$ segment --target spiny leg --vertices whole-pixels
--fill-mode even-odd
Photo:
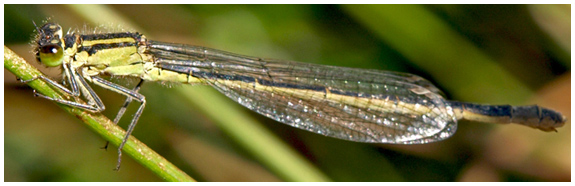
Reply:
[[[118,158],[117,165],[115,171],[120,169],[121,162],[122,150],[137,123],[137,122],[143,111],[146,103],[145,96],[136,92],[139,88],[132,90],[126,88],[103,79],[97,76],[92,77],[92,82],[102,87],[113,91],[128,97],[126,102],[131,102],[131,100],[135,100],[141,103],[141,104],[137,111],[134,115],[130,124],[127,129],[126,134],[118,148]]]
[[[20,80],[21,82],[26,83],[33,81],[38,79],[43,80],[48,84],[66,93],[75,97],[80,96],[81,90],[84,94],[87,104],[67,100],[58,98],[53,98],[39,93],[34,90],[34,95],[40,97],[63,104],[69,106],[78,108],[97,113],[105,110],[105,106],[101,100],[85,80],[72,68],[68,67],[68,65],[64,63],[63,67],[65,74],[67,74],[65,78],[68,82],[71,90],[66,87],[47,77],[42,75],[33,78],[28,80]]]
[[[127,109],[133,98],[127,97],[123,105],[119,110],[114,120],[113,119],[114,124],[116,124],[117,125]],[[134,88],[132,91],[135,92],[139,92],[139,90],[144,81],[142,79]],[[106,149],[107,149],[108,145],[109,145],[109,141],[106,141],[106,143],[104,147],[101,148]]]

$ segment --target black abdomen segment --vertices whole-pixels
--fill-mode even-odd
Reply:
[[[553,110],[537,106],[538,105],[522,106],[500,105],[485,105],[453,101],[449,101],[449,104],[454,108],[455,114],[458,119],[464,119],[474,121],[492,123],[498,123],[502,124],[513,123],[524,125],[540,129],[546,131],[555,131],[555,127],[562,127],[567,119],[559,113]]]

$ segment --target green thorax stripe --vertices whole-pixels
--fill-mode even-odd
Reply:
[[[135,46],[139,45],[142,40],[143,35],[138,33],[125,32],[123,33],[116,33],[100,34],[82,35],[78,38],[81,40],[81,44],[78,50],[78,52],[86,51],[90,55],[94,54],[100,50],[107,49],[128,47]]]

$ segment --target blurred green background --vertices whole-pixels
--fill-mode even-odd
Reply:
[[[83,33],[119,31],[123,28],[140,32],[154,40],[200,45],[246,55],[340,66],[398,71],[417,74],[433,82],[444,91],[449,99],[490,104],[536,104],[560,111],[570,119],[558,132],[546,133],[522,126],[461,122],[455,135],[442,142],[420,145],[363,144],[328,138],[284,125],[245,109],[206,86],[192,86],[147,82],[140,92],[146,96],[148,104],[133,135],[199,181],[505,181],[571,181],[570,111],[571,67],[570,5],[98,5],[4,5],[4,39],[6,45],[31,62],[35,61],[30,43],[34,29],[33,20],[39,26],[47,19]],[[46,100],[34,97],[31,89],[15,80],[14,75],[4,70],[4,181],[162,181],[158,177],[125,155],[120,172],[111,171],[115,167],[116,150],[100,150],[105,141],[83,126],[80,121]],[[106,104],[106,115],[113,119],[124,98],[112,92],[94,87]],[[249,139],[259,133],[271,134],[276,137],[270,143]],[[48,69],[33,63],[50,77],[60,78],[60,69]],[[234,122],[239,114],[249,124],[265,130],[254,130]],[[289,157],[272,157],[276,148],[289,149]],[[125,127],[136,108],[133,104],[120,124]],[[136,81],[110,78],[114,81],[133,86]],[[302,165],[292,169],[291,165]]]

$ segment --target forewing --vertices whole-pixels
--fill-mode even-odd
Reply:
[[[273,119],[291,126],[328,136],[357,142],[415,144],[442,140],[452,135],[456,129],[456,121],[451,107],[445,103],[440,91],[428,81],[418,76],[411,74],[383,71],[327,66],[287,61],[271,60],[239,55],[198,46],[181,45],[150,41],[150,51],[156,58],[156,66],[162,69],[187,74],[207,83],[235,101],[248,108]]]
[[[290,62],[275,63],[269,59],[261,66],[268,74],[256,76],[260,78],[221,78],[205,77],[208,83],[235,101],[248,108],[273,119],[291,126],[328,136],[353,141],[379,143],[425,143],[444,139],[452,135],[456,128],[456,123],[449,106],[445,105],[444,99],[437,92],[408,81],[394,74],[384,74],[371,70],[367,72],[357,69],[333,67]],[[241,73],[236,76],[241,77]]]

